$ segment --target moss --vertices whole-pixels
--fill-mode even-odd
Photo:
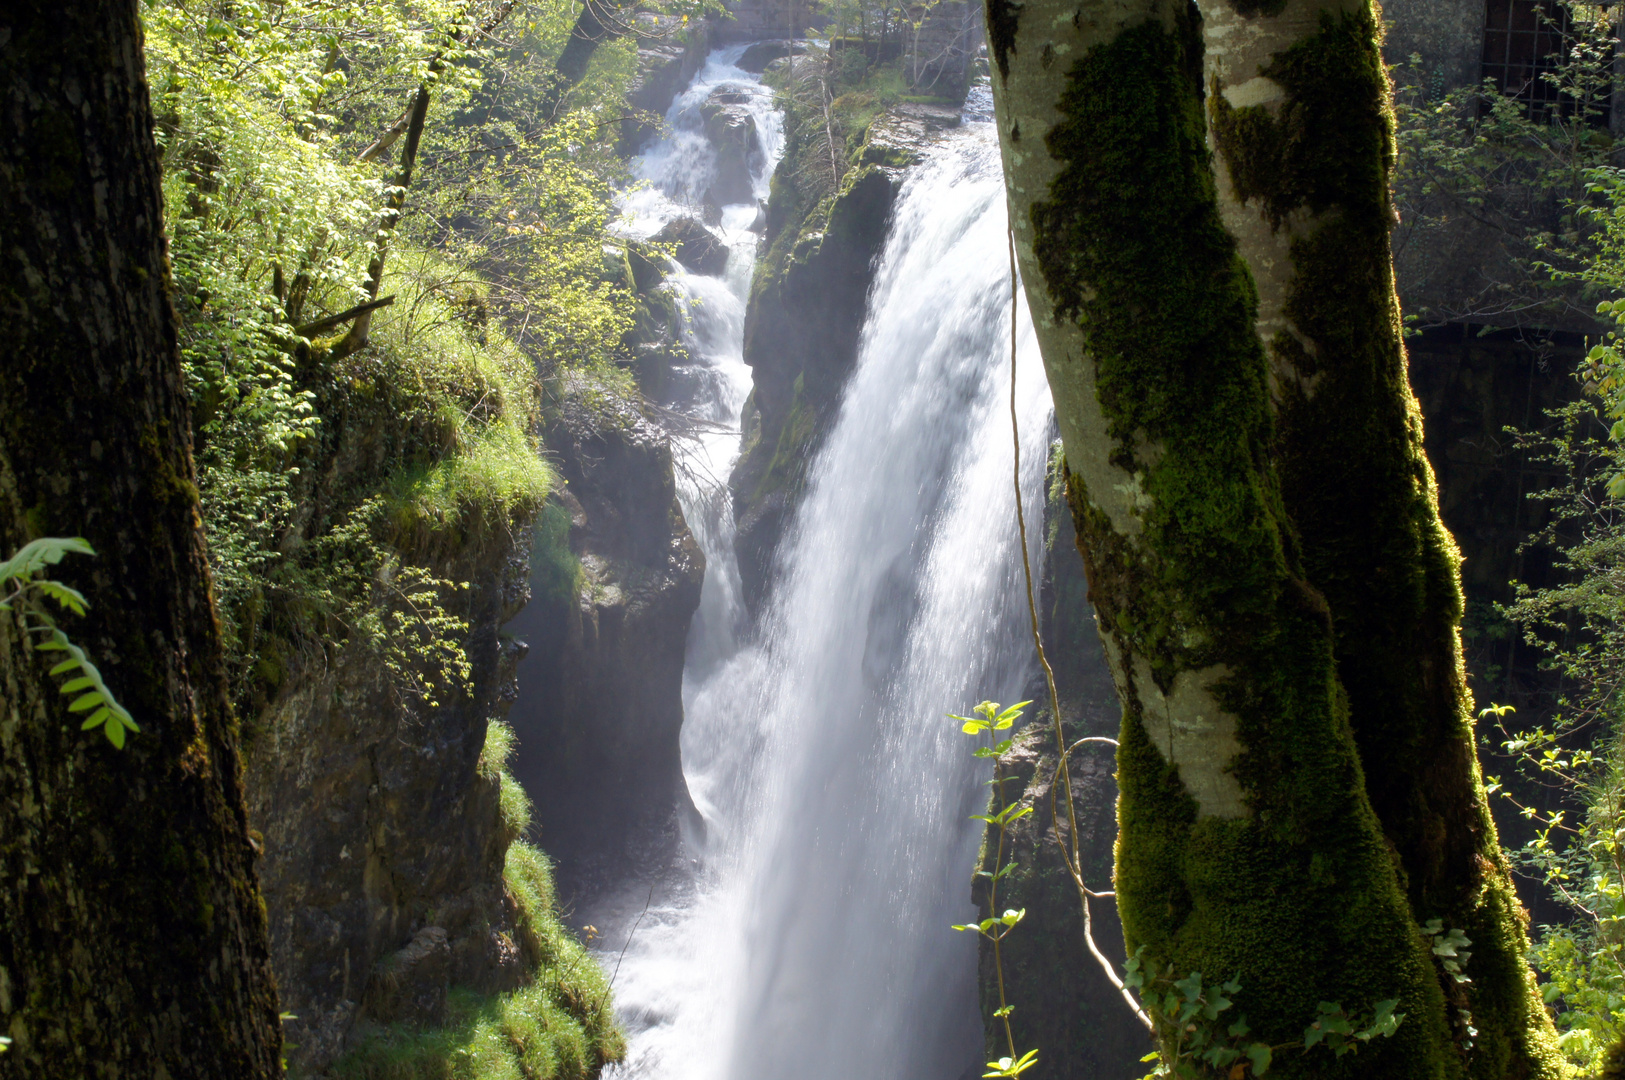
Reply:
[[[1009,0],[988,0],[986,7],[986,33],[1002,78],[1008,80],[1009,74],[1009,54],[1015,50],[1017,32],[1022,4]]]
[[[480,994],[459,986],[448,990],[445,1023],[427,1030],[399,1023],[370,1030],[327,1071],[332,1080],[593,1080],[607,1064],[623,1059],[626,1041],[613,1016],[609,983],[598,963],[558,916],[551,864],[543,852],[517,839],[508,845],[502,877],[517,910],[516,933],[531,971],[527,985],[510,993]],[[529,804],[504,764],[514,745],[512,730],[495,721],[489,726],[479,765],[481,775],[502,785],[503,819],[514,836],[529,826]]]
[[[567,603],[578,594],[584,581],[584,574],[580,560],[570,546],[571,521],[569,511],[556,500],[550,500],[539,515],[534,527],[530,578],[533,594],[539,599],[553,605]]]
[[[797,375],[790,410],[780,430],[777,444],[759,483],[752,494],[752,502],[759,502],[772,494],[798,490],[805,477],[805,472],[811,458],[811,449],[819,430],[817,410],[807,400],[804,376]]]
[[[1266,16],[1275,16],[1284,11],[1287,5],[1287,0],[1229,0],[1232,8],[1245,17]]]
[[[1129,29],[1074,63],[1047,146],[1062,166],[1046,201],[1034,205],[1035,251],[1057,311],[1084,329],[1116,465],[1133,476],[1147,497],[1139,536],[1118,534],[1074,475],[1068,487],[1102,630],[1126,653],[1145,658],[1164,692],[1181,672],[1221,670],[1210,690],[1235,719],[1241,751],[1230,767],[1248,806],[1243,818],[1204,817],[1151,738],[1145,704],[1129,695],[1118,765],[1121,790],[1117,889],[1129,946],[1145,945],[1152,969],[1241,979],[1237,1005],[1259,1036],[1277,1044],[1297,1039],[1323,999],[1363,1012],[1379,1000],[1398,996],[1408,1017],[1396,1035],[1349,1058],[1278,1058],[1279,1075],[1429,1077],[1454,1075],[1441,996],[1370,806],[1336,676],[1326,606],[1305,582],[1271,458],[1275,437],[1265,352],[1254,331],[1257,302],[1252,280],[1221,220],[1205,139],[1200,30],[1193,8],[1167,28],[1154,20]]]
[[[1487,808],[1474,750],[1470,699],[1464,680],[1458,629],[1462,615],[1458,549],[1440,521],[1433,475],[1423,452],[1420,413],[1408,383],[1388,247],[1393,125],[1376,21],[1368,8],[1321,18],[1318,30],[1262,68],[1287,94],[1277,108],[1232,108],[1217,92],[1209,99],[1215,139],[1240,197],[1259,208],[1277,228],[1294,212],[1319,220],[1290,242],[1294,272],[1285,307],[1295,331],[1271,342],[1280,364],[1314,382],[1286,381],[1279,411],[1284,502],[1301,538],[1306,576],[1326,598],[1335,628],[1336,656],[1373,806],[1403,867],[1412,917],[1462,928],[1474,942],[1473,982],[1465,987],[1441,976],[1460,1039],[1467,1033],[1456,1009],[1469,1008],[1479,1033],[1467,1065],[1474,1076],[1562,1075],[1561,1053],[1528,974],[1526,928]]]
[[[527,521],[537,513],[556,482],[552,471],[517,424],[499,423],[468,434],[458,451],[430,464],[411,465],[391,479],[386,488],[388,508],[400,533],[408,535],[422,526],[438,527],[459,522],[498,526]]]

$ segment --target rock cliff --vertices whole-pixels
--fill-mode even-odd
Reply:
[[[698,606],[705,562],[677,506],[670,440],[644,417],[636,390],[577,373],[560,387],[558,408],[548,423],[547,441],[566,483],[543,515],[533,572],[536,597],[510,628],[530,646],[519,672],[520,699],[510,718],[520,743],[514,772],[534,800],[541,844],[556,860],[567,892],[586,875],[614,868],[672,840],[689,806],[678,743],[683,717],[681,686],[688,623]]]
[[[744,359],[753,371],[753,393],[746,408],[742,455],[730,479],[737,525],[736,550],[747,603],[754,609],[764,593],[778,544],[798,498],[807,465],[828,424],[856,357],[876,258],[884,244],[889,218],[906,171],[938,132],[959,122],[956,109],[904,104],[885,111],[870,124],[835,192],[823,194],[796,178],[798,141],[807,137],[793,124],[787,129],[787,153],[772,182],[763,255],[756,270],[745,326]]]
[[[470,687],[437,705],[405,692],[371,649],[357,645],[289,680],[261,721],[264,731],[246,758],[250,819],[263,832],[261,873],[282,1006],[297,1018],[287,1023],[292,1062],[319,1071],[341,1051],[359,1022],[439,1024],[452,985],[487,994],[516,988],[529,978],[517,941],[517,911],[501,876],[511,834],[503,824],[498,779],[479,767],[489,720],[499,717],[511,692],[516,646],[497,631],[526,601],[525,533],[488,535],[435,561],[436,575],[470,584],[463,601],[448,610],[469,622]]]
[[[260,834],[260,868],[276,976],[287,1021],[290,1065],[299,1073],[321,1072],[368,1024],[438,1025],[452,988],[491,995],[529,982],[536,958],[524,956],[518,910],[503,879],[504,860],[515,831],[503,812],[499,762],[482,761],[489,726],[510,698],[516,648],[499,629],[526,601],[527,524],[545,492],[547,476],[521,432],[529,407],[520,380],[471,382],[460,392],[487,399],[486,432],[509,432],[513,444],[480,449],[475,433],[448,432],[418,369],[390,344],[376,344],[331,366],[310,365],[307,372],[322,424],[292,464],[294,523],[277,538],[285,568],[234,614],[255,633],[244,695],[245,783],[250,823]],[[501,498],[454,480],[482,451],[533,477],[523,499]],[[393,343],[391,325],[382,322],[379,337]],[[420,497],[432,486],[443,498]]]

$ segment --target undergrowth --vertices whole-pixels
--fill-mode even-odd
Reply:
[[[562,922],[557,912],[551,865],[546,855],[522,839],[514,839],[505,854],[504,880],[517,908],[517,938],[531,969],[529,984],[511,992],[485,995],[457,986],[448,991],[445,1024],[426,1030],[400,1024],[371,1030],[328,1070],[333,1080],[591,1080],[609,1063],[623,1059],[625,1038],[614,1019],[607,977],[584,945]],[[495,720],[489,726],[479,766],[481,776],[500,782],[503,823],[515,837],[529,827],[530,803],[505,764],[514,744],[512,729]]]

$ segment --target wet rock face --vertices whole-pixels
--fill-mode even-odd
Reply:
[[[653,850],[670,850],[684,815],[693,813],[682,774],[678,739],[683,717],[681,685],[688,626],[698,604],[705,562],[677,506],[670,442],[627,401],[584,378],[569,388],[545,439],[568,483],[549,513],[567,516],[569,557],[579,562],[579,574],[562,587],[543,590],[510,629],[531,647],[519,675],[520,699],[509,717],[520,741],[513,772],[533,798],[541,843],[556,861],[563,897],[599,874],[614,874]]]
[[[681,17],[640,13],[636,18],[639,35],[636,75],[627,93],[627,101],[635,114],[622,121],[619,145],[621,155],[628,158],[639,152],[648,138],[658,130],[660,120],[675,97],[700,69],[711,46],[710,21],[695,20],[685,25]]]
[[[725,242],[699,221],[690,217],[679,217],[666,224],[652,239],[653,243],[674,245],[676,261],[692,271],[702,275],[721,276],[726,270],[730,252]]]
[[[282,1007],[299,1018],[286,1024],[290,1063],[317,1072],[341,1051],[357,1023],[408,1020],[429,1024],[441,1020],[448,985],[490,992],[515,988],[526,975],[514,934],[516,911],[502,881],[503,856],[510,838],[501,821],[497,783],[478,772],[488,719],[500,716],[511,694],[518,647],[498,630],[526,601],[528,534],[479,539],[433,563],[436,575],[471,584],[465,606],[451,612],[470,621],[467,649],[473,676],[470,692],[445,694],[437,707],[402,689],[373,651],[353,645],[325,664],[319,656],[291,675],[259,721],[244,764],[250,823],[262,833],[261,880]]]
[[[826,217],[797,200],[792,184],[775,181],[774,196],[766,211],[767,253],[758,268],[746,320],[744,355],[753,372],[752,408],[745,418],[744,451],[730,479],[736,518],[736,551],[746,603],[755,610],[765,592],[780,539],[798,498],[804,474],[855,361],[877,255],[884,242],[889,218],[905,173],[942,130],[959,123],[956,110],[904,104],[876,118]]]
[[[719,206],[754,202],[755,195],[751,180],[752,167],[762,161],[763,153],[754,117],[746,106],[747,95],[723,86],[712,92],[700,106],[706,137],[716,151],[714,178],[705,195],[705,200],[712,205]]]

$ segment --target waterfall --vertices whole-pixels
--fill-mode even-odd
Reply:
[[[787,535],[755,635],[745,635],[724,478],[738,447],[734,426],[750,383],[739,352],[749,261],[742,242],[724,280],[679,275],[693,357],[687,410],[718,425],[681,451],[680,500],[709,562],[702,603],[690,633],[682,746],[685,777],[707,828],[690,843],[689,860],[658,883],[646,912],[641,891],[601,947],[630,1036],[629,1058],[613,1075],[646,1080],[952,1080],[980,1074],[981,1024],[976,1005],[976,940],[949,927],[973,919],[969,885],[980,833],[968,818],[987,798],[968,740],[946,716],[987,697],[1012,701],[1032,674],[1015,520],[1009,406],[1010,295],[1001,173],[992,125],[973,122],[947,136],[906,179],[882,254],[856,366]],[[683,114],[729,74],[730,54],[720,53],[672,108],[673,134],[638,163],[653,187],[627,200],[634,221],[650,232],[662,200],[693,200],[708,167]],[[1050,402],[1023,304],[1018,402],[1030,540],[1037,555]],[[750,206],[724,210],[724,228],[743,229]]]

